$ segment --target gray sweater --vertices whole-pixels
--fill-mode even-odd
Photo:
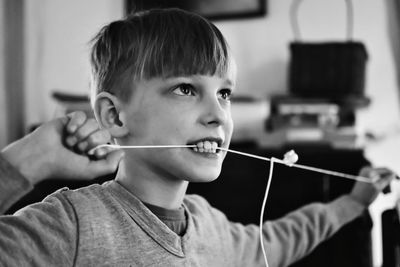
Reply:
[[[259,228],[254,225],[246,226],[228,221],[223,213],[211,207],[205,199],[196,195],[186,195],[183,205],[188,219],[186,232],[182,237],[174,233],[143,205],[142,202],[116,182],[112,181],[101,185],[94,185],[76,190],[61,189],[49,196],[40,203],[33,204],[18,211],[13,215],[0,216],[0,266],[203,266],[207,267],[240,266],[265,266],[259,240]],[[340,227],[354,219],[362,213],[364,207],[345,195],[328,204],[314,204],[308,205],[278,220],[266,222],[263,227],[266,250],[270,267],[279,266],[286,266],[306,255],[321,242],[333,235]],[[5,209],[31,189],[32,185],[5,161],[0,158],[0,212],[4,213]]]

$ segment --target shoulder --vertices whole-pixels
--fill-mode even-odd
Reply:
[[[190,195],[186,195],[184,199],[184,205],[191,211],[205,211],[211,209],[212,207],[208,201],[203,197],[199,195],[193,194],[188,194]]]
[[[95,184],[87,186],[76,189],[70,189],[66,187],[59,189],[45,198],[45,199],[53,197],[60,198],[60,197],[69,199],[70,200],[75,200],[87,199],[96,198],[100,195],[103,190],[102,186],[98,184]]]
[[[74,209],[87,210],[92,210],[100,206],[104,206],[108,202],[110,202],[111,197],[107,189],[102,185],[97,184],[93,184],[88,186],[77,189],[72,190],[68,188],[62,188],[53,193],[44,199],[44,201],[52,201],[52,199],[57,199],[61,201],[69,203]]]
[[[227,224],[228,220],[224,213],[219,210],[215,208],[203,197],[198,195],[192,194],[190,195],[186,195],[184,199],[184,204],[186,207],[188,211],[193,217],[205,219],[206,218],[211,218],[215,222],[222,222]]]

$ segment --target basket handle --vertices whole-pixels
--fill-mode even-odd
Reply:
[[[294,32],[295,40],[299,40],[301,39],[301,35],[298,20],[298,10],[299,6],[303,0],[293,0],[290,9],[290,20],[293,31]],[[351,40],[353,36],[353,4],[351,0],[345,0],[346,6],[347,27],[346,31],[347,39]]]

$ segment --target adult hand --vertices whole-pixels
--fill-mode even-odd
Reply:
[[[30,134],[6,147],[2,152],[3,157],[19,170],[26,178],[34,184],[42,180],[51,178],[58,179],[69,179],[86,180],[91,179],[114,172],[117,168],[119,163],[124,153],[120,150],[111,151],[106,148],[98,149],[93,157],[89,157],[86,152],[97,145],[104,144],[110,141],[110,136],[107,131],[100,129],[94,119],[88,119],[84,112],[75,112],[64,117],[53,120],[42,125]]]
[[[360,170],[359,176],[366,177],[371,179],[371,183],[359,181],[356,182],[350,194],[350,196],[354,199],[367,207],[374,201],[382,190],[390,184],[390,182],[397,176],[392,171],[386,168],[379,168],[365,167]]]

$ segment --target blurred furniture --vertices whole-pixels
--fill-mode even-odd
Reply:
[[[400,228],[399,215],[399,211],[395,209],[391,209],[386,211],[382,215],[382,243],[383,259],[383,263],[382,267],[400,267]]]
[[[70,113],[76,111],[82,111],[89,117],[94,117],[94,115],[91,107],[90,102],[89,96],[85,94],[81,94],[67,93],[67,90],[53,90],[52,94],[52,98],[58,103],[58,110],[57,115],[62,115]]]

